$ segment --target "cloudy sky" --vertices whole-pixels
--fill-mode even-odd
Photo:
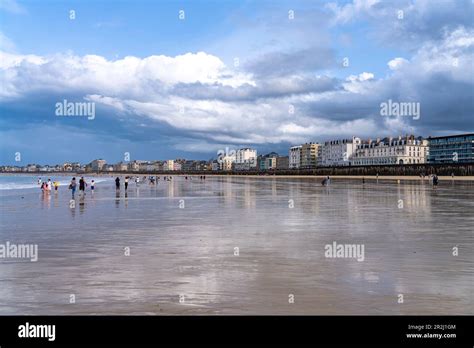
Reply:
[[[309,141],[322,141],[355,136],[372,138],[411,133],[424,136],[474,132],[474,5],[472,0],[450,0],[258,1],[180,0],[158,1],[131,0],[29,1],[0,0],[0,164],[14,164],[16,151],[21,153],[21,164],[32,163],[51,164],[66,161],[88,162],[98,157],[113,163],[122,160],[124,152],[129,152],[132,159],[215,158],[218,150],[251,145],[261,153],[273,151],[286,154],[289,146]],[[420,103],[420,118],[380,116],[380,104],[389,101]],[[95,103],[95,117],[57,117],[55,104],[62,101]]]

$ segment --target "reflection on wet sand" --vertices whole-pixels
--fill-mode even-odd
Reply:
[[[39,245],[39,261],[34,263],[0,261],[0,314],[368,314],[472,314],[474,310],[471,292],[474,269],[472,236],[474,191],[472,182],[443,182],[435,191],[426,183],[411,181],[398,184],[394,181],[365,182],[336,179],[327,186],[312,178],[283,178],[209,177],[205,179],[175,177],[171,180],[158,180],[154,186],[143,181],[138,188],[132,182],[127,191],[115,189],[114,183],[99,185],[95,192],[76,198],[74,207],[70,208],[70,192],[63,190],[54,195],[51,207],[51,196],[24,195],[24,199],[14,195],[1,196],[0,240],[27,241]],[[365,245],[365,257],[363,262],[348,258],[325,258],[324,246],[334,242]],[[71,293],[76,294],[77,302],[73,306],[67,302]],[[453,257],[453,246],[459,246],[460,254]],[[404,295],[405,304],[397,303],[399,293]],[[287,302],[289,294],[294,295],[294,303]],[[129,248],[130,256],[124,256],[124,248]]]

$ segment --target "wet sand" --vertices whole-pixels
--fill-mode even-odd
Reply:
[[[365,176],[359,175],[330,175],[330,178],[334,180],[342,179],[349,180],[362,180],[363,178],[367,180],[381,180],[379,181],[387,180],[394,181],[400,180],[417,181],[429,183],[429,178],[427,175],[423,180],[418,176],[385,176],[379,175],[379,177],[372,175]],[[216,174],[216,176],[224,176],[241,177],[264,178],[280,178],[284,179],[297,178],[310,178],[320,180],[327,177],[326,175],[234,175]],[[438,176],[438,180],[448,181],[474,181],[474,176]]]
[[[126,196],[123,189],[117,194],[112,180],[98,184],[93,197],[89,190],[82,201],[76,197],[76,207],[69,208],[70,192],[63,186],[57,194],[46,196],[35,190],[0,192],[0,242],[38,243],[39,262],[0,259],[0,314],[167,314],[308,314],[474,314],[474,242],[473,233],[474,183],[470,181],[443,181],[436,190],[416,177],[416,181],[371,181],[364,183],[337,177],[329,187],[323,187],[311,177],[227,177],[207,176],[205,181],[180,177],[152,186],[143,183],[138,189],[131,182]],[[361,263],[352,258],[325,258],[325,246],[334,242],[365,245],[365,259]],[[459,256],[453,256],[453,246],[459,247]],[[70,294],[75,294],[76,303],[70,304]],[[125,256],[125,248],[130,248],[130,256]],[[398,303],[400,293],[405,302]],[[295,303],[288,301],[293,294]]]

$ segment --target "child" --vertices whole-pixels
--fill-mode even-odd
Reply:
[[[54,183],[53,183],[55,191],[57,191],[59,186],[59,182],[58,181],[54,181]]]
[[[69,189],[73,190],[72,191],[72,199],[74,199],[74,197],[76,189],[76,181],[75,177],[73,177],[69,186]]]

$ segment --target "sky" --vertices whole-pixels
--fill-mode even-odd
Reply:
[[[410,134],[423,137],[474,132],[474,3],[470,0],[433,0],[273,1],[220,0],[160,1],[132,0],[28,1],[0,0],[0,165],[52,164],[75,161],[85,163],[100,157],[112,163],[123,160],[126,152],[132,160],[203,159],[216,158],[219,150],[253,147],[261,154],[275,151],[286,156],[290,146],[312,141],[321,142],[358,136],[365,139]],[[390,100],[396,103],[417,103],[421,115],[381,115],[381,104]],[[57,103],[85,103],[94,109],[94,117],[76,110],[70,115],[58,114]]]

